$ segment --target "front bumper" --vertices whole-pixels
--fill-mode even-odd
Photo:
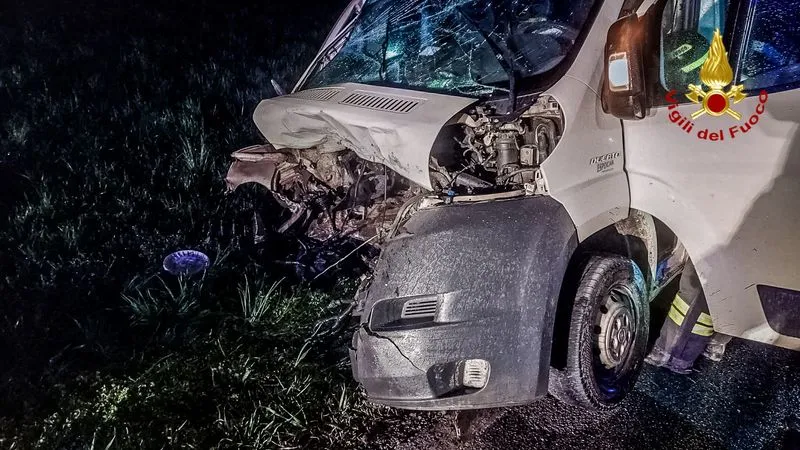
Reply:
[[[546,394],[554,316],[562,279],[577,242],[573,223],[562,206],[550,197],[534,197],[514,200],[442,207],[420,211],[409,220],[403,233],[385,245],[371,283],[359,293],[360,326],[354,337],[351,353],[354,375],[363,386],[371,400],[396,407],[415,409],[469,409],[524,404]],[[488,362],[488,369],[481,387],[464,383],[464,367],[471,361]]]

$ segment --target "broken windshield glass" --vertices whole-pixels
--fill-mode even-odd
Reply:
[[[534,77],[555,68],[569,53],[586,21],[595,0],[538,0],[530,1],[508,0],[367,0],[347,41],[335,57],[312,75],[306,87],[316,87],[345,82],[371,83],[478,96],[507,91],[510,79]]]

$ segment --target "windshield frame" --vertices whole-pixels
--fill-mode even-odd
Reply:
[[[357,83],[361,84],[454,96],[492,100],[499,100],[510,97],[511,92],[510,85],[515,84],[513,91],[514,96],[523,96],[542,92],[556,83],[569,70],[583,46],[588,35],[594,25],[599,12],[604,4],[604,0],[594,0],[584,23],[568,52],[564,56],[553,68],[541,73],[523,77],[515,76],[515,82],[508,80],[492,85],[497,88],[491,93],[478,95],[473,95],[456,92],[452,90],[409,85],[388,81],[361,81]],[[343,29],[339,33],[345,36],[345,42],[338,44],[332,42],[325,45],[311,63],[303,77],[298,83],[294,91],[298,91],[311,88],[309,85],[315,75],[321,70],[319,54],[329,54],[329,48],[339,44],[342,48],[350,38],[351,34]],[[351,29],[356,26],[361,17],[360,13],[345,27]],[[332,61],[338,55],[338,51],[328,62]],[[342,14],[350,14],[349,9]]]

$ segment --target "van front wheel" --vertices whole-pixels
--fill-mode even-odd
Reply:
[[[565,346],[566,356],[563,367],[551,367],[549,391],[552,395],[563,402],[602,411],[614,410],[631,390],[642,368],[649,334],[649,305],[642,274],[637,265],[630,259],[614,255],[596,255],[590,257],[583,266],[575,295],[569,320],[568,338]]]

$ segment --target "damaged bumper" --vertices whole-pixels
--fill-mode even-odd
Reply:
[[[385,244],[371,284],[359,293],[360,327],[354,336],[351,354],[354,374],[373,401],[397,407],[415,409],[462,409],[504,406],[527,403],[546,394],[554,316],[562,278],[577,242],[573,223],[562,206],[550,197],[534,197],[512,200],[433,208],[416,213],[405,226],[404,233]]]

